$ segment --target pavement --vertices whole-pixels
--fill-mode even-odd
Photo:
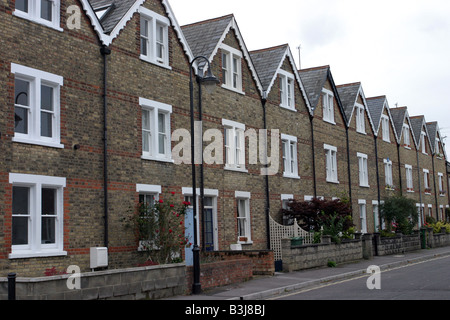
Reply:
[[[184,295],[172,297],[164,300],[262,300],[289,292],[293,292],[321,285],[321,284],[348,279],[366,274],[368,267],[374,265],[379,267],[381,271],[400,267],[441,257],[450,256],[450,247],[444,247],[440,248],[426,249],[401,254],[385,256],[375,256],[369,260],[363,260],[330,267],[311,269],[288,273],[277,272],[272,276],[257,276],[247,282],[230,285],[209,290],[204,290],[200,295]]]

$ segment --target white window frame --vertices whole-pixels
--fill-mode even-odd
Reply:
[[[147,30],[147,36],[144,36],[142,30],[140,36],[141,49],[143,39],[146,43],[147,49],[147,54],[140,53],[140,59],[153,64],[169,69],[171,69],[170,65],[169,50],[169,31],[170,21],[168,18],[141,6],[139,10],[141,18],[141,25],[143,20],[147,21],[148,28]],[[158,28],[162,26],[163,32],[163,42],[158,42]],[[158,45],[162,46],[163,50],[162,57],[158,57]]]
[[[404,124],[403,127],[403,134],[404,140],[403,138],[404,146],[405,148],[410,149],[411,149],[411,143],[410,132],[410,128],[408,124]]]
[[[430,178],[429,171],[428,169],[423,169],[424,179],[424,190],[425,194],[431,194],[431,190],[429,178]]]
[[[325,144],[324,143],[325,157],[326,182],[336,183],[339,183],[338,178],[337,157],[337,148],[333,146]]]
[[[25,187],[29,188],[29,204],[28,227],[28,244],[20,245],[12,245],[9,259],[22,258],[58,256],[68,255],[64,248],[64,189],[66,186],[66,178],[62,177],[56,177],[14,173],[9,173],[9,183],[16,187]],[[41,233],[42,229],[41,225],[42,217],[41,207],[42,203],[42,188],[50,188],[56,190],[56,203],[55,207],[56,211],[55,220],[55,243],[51,244],[41,244]]]
[[[60,113],[60,91],[64,81],[63,77],[50,73],[27,67],[13,63],[11,63],[11,73],[15,75],[15,79],[29,82],[29,95],[28,100],[29,106],[25,108],[28,109],[28,123],[27,134],[23,133],[15,132],[12,141],[23,143],[39,145],[56,148],[65,148],[60,142],[60,128],[61,124]],[[41,136],[41,112],[47,112],[41,109],[41,86],[44,85],[53,89],[53,98],[52,133],[52,137]]]
[[[413,181],[413,169],[411,165],[405,164],[406,180],[407,192],[413,193],[414,192]]]
[[[142,109],[142,112],[149,112],[150,129],[145,128],[141,122],[141,132],[143,136],[148,131],[150,136],[149,140],[150,142],[149,151],[144,151],[144,139],[141,139],[142,151],[142,159],[169,162],[173,162],[171,150],[171,120],[172,106],[167,104],[150,100],[143,98],[139,98],[139,103]],[[160,133],[159,126],[159,114],[164,114],[165,131],[165,144],[164,153],[159,153],[159,137]]]
[[[362,200],[360,199],[359,198],[358,203],[360,214],[361,231],[363,234],[367,233],[367,213],[366,200]]]
[[[322,90],[322,98],[323,116],[323,120],[327,122],[333,124],[337,124],[335,123],[334,108],[334,96],[333,92],[324,88]]]
[[[243,94],[242,78],[242,65],[241,67],[243,57],[242,52],[232,47],[222,43],[221,45],[222,59],[222,87],[233,91],[238,93]],[[232,59],[238,60],[235,66]]]
[[[290,73],[283,70],[279,70],[280,84],[280,107],[282,107],[291,110],[295,111],[295,80],[294,75]]]
[[[441,197],[445,196],[444,184],[443,181],[444,181],[443,177],[443,173],[439,172],[438,173],[438,180],[439,194]]]
[[[423,154],[428,155],[428,154],[426,150],[426,132],[422,131],[421,132],[421,150]]]
[[[52,3],[52,19],[51,21],[41,18],[41,0],[25,0],[28,4],[28,12],[22,11],[16,8],[13,12],[13,15],[22,18],[29,20],[44,26],[49,27],[58,31],[62,32],[64,30],[60,26],[60,0],[50,0]]]
[[[386,188],[389,189],[393,190],[394,189],[393,182],[393,174],[392,167],[393,169],[392,162],[390,159],[384,159],[385,178],[385,180]]]
[[[140,194],[153,195],[155,200],[159,200],[159,196],[162,192],[162,189],[160,185],[156,185],[140,184],[136,184],[136,192]]]
[[[355,106],[356,116],[356,130],[357,132],[362,134],[366,134],[365,125],[365,110],[363,105],[357,103]]]
[[[245,158],[246,160],[245,135],[245,124],[240,123],[230,120],[222,119],[222,125],[224,126],[224,130],[225,164],[225,169],[244,172],[248,172],[246,169]]]
[[[369,183],[368,168],[368,158],[367,154],[359,153],[357,153],[358,162],[359,168],[359,179],[360,187],[370,187]]]
[[[388,116],[383,114],[381,117],[382,129],[382,137],[383,141],[390,143],[390,131],[389,118]]]
[[[379,232],[380,228],[379,219],[380,210],[379,209],[379,202],[376,200],[372,200],[372,204],[374,221],[374,230],[375,232]]]
[[[236,216],[238,228],[237,241],[238,244],[249,244],[253,243],[251,237],[251,224],[250,203],[251,193],[242,191],[235,191],[236,207]],[[238,211],[241,205],[243,205],[245,210],[244,215],[240,216],[238,215]],[[241,230],[242,234],[239,234],[239,228],[240,220],[242,220],[245,228]],[[247,240],[243,240],[244,237]]]
[[[298,151],[297,144],[297,137],[285,134],[281,134],[282,147],[283,169],[283,177],[298,179],[300,178],[298,174],[298,162],[297,149]]]

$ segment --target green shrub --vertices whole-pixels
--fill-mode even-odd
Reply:
[[[393,226],[396,228],[393,231],[400,232],[406,235],[412,234],[414,226],[418,223],[418,217],[416,205],[414,200],[405,197],[403,196],[397,195],[386,198],[384,202],[380,207],[381,215],[387,222],[387,230],[388,232],[392,231]]]
[[[329,260],[327,264],[327,266],[333,268],[337,266],[336,262],[331,260]]]
[[[283,215],[292,218],[296,218],[300,226],[305,230],[309,232],[314,232],[314,237],[315,243],[319,243],[321,235],[330,235],[333,242],[340,243],[342,238],[353,238],[354,228],[351,216],[351,208],[348,202],[337,200],[327,200],[315,198],[310,201],[299,201],[291,200],[288,204],[288,209],[283,209],[282,211]]]

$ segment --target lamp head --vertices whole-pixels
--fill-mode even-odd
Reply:
[[[215,90],[216,85],[220,83],[220,82],[212,73],[211,68],[208,68],[206,76],[202,77],[200,80],[201,83],[204,87],[206,91],[210,94]]]

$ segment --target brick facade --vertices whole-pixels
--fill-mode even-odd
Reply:
[[[412,118],[403,120],[411,126],[411,145],[407,149],[399,138],[387,105],[378,116],[374,115],[361,90],[354,101],[364,107],[365,134],[356,131],[356,116],[347,116],[329,66],[297,71],[287,45],[249,53],[232,15],[179,27],[166,0],[151,0],[117,5],[115,14],[123,14],[114,24],[109,18],[99,21],[92,10],[99,1],[75,0],[56,1],[60,23],[49,26],[46,22],[17,11],[14,0],[0,2],[0,42],[3,49],[0,54],[0,253],[0,271],[5,274],[12,271],[22,276],[41,276],[47,268],[63,269],[72,264],[80,266],[83,272],[89,270],[89,248],[108,246],[109,268],[130,267],[141,263],[134,234],[124,227],[123,217],[128,216],[138,202],[140,193],[146,192],[162,200],[174,192],[179,202],[192,195],[190,164],[176,164],[170,152],[179,142],[168,138],[179,129],[190,131],[189,77],[191,60],[201,53],[206,55],[213,74],[222,81],[210,95],[203,90],[202,105],[203,132],[214,129],[225,135],[233,125],[243,128],[248,135],[263,129],[279,130],[278,171],[269,177],[261,174],[264,164],[251,158],[256,148],[248,136],[242,145],[227,140],[220,163],[204,164],[204,187],[212,201],[210,249],[226,251],[233,244],[240,244],[243,250],[264,250],[268,248],[268,213],[281,223],[282,201],[292,197],[301,201],[316,196],[328,199],[351,196],[355,226],[362,229],[359,205],[365,201],[367,233],[375,231],[374,203],[393,192],[385,188],[385,159],[392,161],[392,177],[395,190],[414,198],[435,216],[448,206],[448,182],[445,157],[438,130],[436,125],[423,121],[418,125],[427,132],[428,154],[422,154]],[[167,41],[164,45],[162,62],[146,60],[141,49],[142,18],[148,16],[149,22],[161,21]],[[58,210],[56,238],[47,243],[36,236],[44,233],[38,222],[41,204],[49,200],[38,197],[50,190],[55,192],[54,203]],[[149,115],[158,125],[163,134],[165,153],[159,158],[144,149],[145,119]],[[25,213],[17,211],[20,204],[12,200],[26,190],[28,194],[31,232],[28,247],[13,235]],[[280,54],[267,85],[253,55],[267,52]],[[286,176],[283,139],[295,139],[295,169]],[[243,167],[227,167],[227,148],[233,145],[245,154]],[[368,186],[360,185],[358,154],[368,155]],[[107,155],[107,224],[105,224],[105,169],[104,92],[106,88]],[[198,33],[204,28],[218,35],[206,53],[196,46],[196,40],[207,41],[207,33]],[[80,27],[75,29],[68,27],[70,5],[80,9]],[[285,76],[292,77],[294,105],[290,108],[280,106],[287,101]],[[383,141],[381,120],[383,114],[389,119],[389,142]],[[406,164],[413,167],[413,190],[406,190]],[[198,84],[194,83],[195,120],[199,120],[198,105]],[[206,243],[205,227],[200,216],[200,244]],[[227,78],[235,67],[239,84],[236,89],[229,86],[236,78]],[[428,170],[430,190],[424,191],[424,169]],[[44,135],[44,123],[51,123],[51,139]],[[45,122],[49,100],[55,113]],[[23,132],[25,114],[29,116],[28,134]],[[100,51],[104,44],[112,51],[104,57]],[[261,58],[262,67],[270,65],[268,58]],[[439,192],[439,172],[442,176],[442,192]],[[27,93],[27,99],[17,91],[21,88]],[[323,107],[333,106],[331,115]],[[49,91],[52,98],[44,100]],[[197,178],[201,168],[197,164]],[[231,56],[239,57],[236,63]]]

